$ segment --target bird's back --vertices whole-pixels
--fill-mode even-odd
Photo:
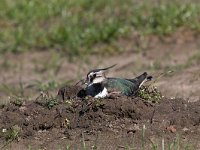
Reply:
[[[144,73],[133,79],[116,78],[107,78],[107,81],[105,83],[106,88],[111,91],[114,90],[114,91],[118,91],[127,96],[133,95],[137,92],[140,87],[146,80],[150,80],[152,77],[147,75],[147,74],[145,71]]]
[[[118,78],[108,78],[106,82],[105,81],[105,86],[108,90],[109,91],[113,91],[120,92],[125,95],[128,96],[132,95],[137,91],[139,86],[136,84],[135,84],[129,80],[128,79]]]

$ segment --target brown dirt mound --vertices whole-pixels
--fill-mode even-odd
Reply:
[[[127,142],[133,139],[137,145],[140,139],[142,125],[145,124],[147,129],[146,130],[147,140],[153,136],[156,137],[165,137],[170,140],[171,137],[174,137],[174,133],[179,133],[187,137],[193,136],[198,138],[200,134],[200,102],[189,103],[179,99],[169,100],[171,99],[164,99],[158,104],[153,104],[136,97],[122,97],[102,99],[84,98],[78,98],[77,95],[81,89],[78,87],[68,87],[60,89],[59,96],[60,101],[56,101],[53,98],[50,102],[44,95],[39,97],[36,101],[29,101],[20,106],[17,106],[12,103],[2,108],[1,111],[0,128],[2,132],[3,128],[8,130],[17,125],[20,127],[20,134],[19,136],[24,144],[28,141],[37,148],[46,147],[49,149],[54,149],[55,143],[62,147],[64,143],[68,143],[74,148],[81,148],[81,141],[83,137],[83,132],[85,135],[84,140],[88,142],[88,145],[96,145],[99,149],[103,149],[109,146],[113,149],[115,149],[125,141]],[[1,143],[5,142],[5,137],[2,133],[1,138]],[[114,137],[117,135],[121,137],[118,140],[110,137]],[[99,141],[95,140],[98,135]],[[65,101],[61,101],[64,97]]]

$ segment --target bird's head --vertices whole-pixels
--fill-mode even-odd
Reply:
[[[87,75],[86,79],[85,84],[90,85],[97,83],[101,83],[106,80],[105,72],[109,69],[114,67],[116,65],[112,65],[112,66],[106,68],[100,69],[95,69],[90,71]]]

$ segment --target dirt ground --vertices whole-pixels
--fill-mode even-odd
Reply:
[[[132,39],[118,39],[118,45],[125,50],[121,55],[105,56],[99,56],[95,55],[89,56],[80,60],[70,61],[65,57],[61,57],[54,49],[50,52],[37,52],[14,55],[8,54],[1,58],[0,76],[1,90],[0,95],[1,103],[8,103],[8,105],[2,105],[0,112],[1,116],[0,123],[0,129],[11,129],[14,125],[20,132],[19,137],[4,147],[6,149],[67,149],[68,146],[74,149],[83,149],[84,145],[89,149],[121,149],[142,147],[145,142],[145,149],[149,149],[154,142],[160,147],[163,138],[166,146],[173,142],[177,137],[180,137],[181,146],[185,147],[188,144],[192,144],[194,149],[200,149],[199,138],[200,140],[200,52],[200,36],[190,31],[181,29],[169,37],[161,38],[152,36],[145,38],[133,33]],[[52,108],[48,108],[45,101],[41,97],[37,98],[39,94],[38,86],[33,86],[37,80],[46,83],[53,80],[59,83],[69,83],[72,85],[85,76],[89,70],[98,67],[105,67],[114,64],[118,64],[107,74],[110,76],[125,77],[130,78],[146,71],[156,79],[162,73],[172,72],[160,78],[155,83],[164,96],[160,103],[150,103],[136,97],[128,97],[109,98],[100,100],[75,98],[73,101],[60,102]],[[29,100],[19,106],[7,102],[11,100],[9,91],[16,92],[20,91],[20,85],[23,85],[23,95]],[[71,96],[80,88],[70,87],[66,92]],[[0,146],[5,146],[5,137],[3,132],[0,133]],[[59,86],[50,92],[56,96]],[[142,135],[143,131],[145,131],[144,140]]]
[[[9,129],[17,125],[20,134],[18,140],[9,145],[11,149],[26,149],[29,145],[33,149],[37,149],[41,148],[48,149],[64,149],[68,146],[73,149],[83,149],[83,142],[86,144],[88,149],[92,149],[95,145],[99,149],[123,149],[132,144],[138,148],[142,145],[141,139],[142,129],[143,128],[145,135],[143,141],[145,144],[144,148],[148,149],[152,142],[157,142],[154,140],[164,138],[166,143],[172,143],[176,134],[180,134],[184,141],[183,147],[189,142],[195,145],[195,148],[200,148],[198,143],[200,136],[200,101],[188,103],[180,99],[173,99],[173,100],[164,98],[160,104],[152,103],[148,102],[136,97],[124,97],[101,99],[97,100],[92,98],[87,99],[75,98],[70,88],[76,89],[80,89],[71,87],[64,91],[66,92],[67,98],[73,98],[73,100],[69,100],[65,102],[60,101],[57,105],[50,109],[47,106],[46,100],[43,95],[39,96],[36,101],[30,101],[19,107],[14,104],[4,106],[1,111],[0,129]],[[5,138],[2,134],[1,139]]]

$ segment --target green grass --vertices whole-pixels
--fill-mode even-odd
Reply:
[[[46,83],[44,83],[41,81],[36,80],[35,83],[34,83],[31,85],[29,86],[33,87],[38,91],[48,91],[53,90],[59,87],[59,85],[55,80],[51,80]]]
[[[155,87],[153,86],[147,86],[149,87],[144,87],[140,88],[138,92],[137,91],[137,96],[147,101],[155,103],[160,102],[162,98],[161,92]]]
[[[56,97],[52,95],[48,92],[41,92],[40,94],[36,99],[36,101],[44,106],[45,106],[49,109],[53,108],[54,106],[58,104],[58,101]]]
[[[188,4],[181,4],[176,2],[174,3],[162,4],[158,6],[146,6],[147,11],[145,15],[144,12],[140,12],[146,8],[143,7],[137,9],[142,9],[139,11],[140,13],[135,16],[133,16],[132,23],[137,28],[142,30],[146,33],[151,33],[161,35],[165,35],[174,32],[177,28],[182,27],[188,28],[191,29],[195,29],[199,30],[200,25],[199,24],[199,19],[198,15],[199,11],[199,6],[195,4],[192,3]]]
[[[123,50],[117,48],[117,40],[120,38],[130,38],[132,31],[137,30],[141,33],[164,35],[171,33],[178,28],[183,26],[192,29],[199,30],[199,17],[198,17],[200,5],[191,3],[187,4],[183,3],[163,4],[158,5],[145,2],[137,3],[131,0],[127,0],[126,2],[119,0],[112,0],[108,1],[104,0],[98,0],[94,1],[90,0],[40,0],[21,0],[19,1],[5,0],[0,1],[0,29],[0,54],[7,52],[12,52],[17,53],[27,51],[52,49],[56,51],[61,51],[66,52],[69,57],[86,54],[99,53],[115,53]],[[104,45],[102,48],[96,48],[100,45]]]
[[[21,129],[18,125],[15,125],[13,126],[9,129],[7,130],[6,128],[5,131],[3,134],[4,139],[5,138],[6,143],[2,146],[0,148],[3,149],[11,143],[12,141],[17,140],[18,140],[18,139],[20,135]]]
[[[29,99],[26,95],[25,97],[25,89],[22,82],[20,80],[19,85],[16,86],[3,84],[0,86],[0,90],[6,95],[9,96],[7,97],[9,98],[4,100],[3,98],[0,104],[1,105],[3,105],[7,103],[8,101],[12,103],[17,106],[22,106],[25,101]]]
[[[19,126],[15,125],[13,126],[6,132],[6,137],[5,135],[6,142],[12,141],[18,138],[20,133],[20,129],[21,130]]]

